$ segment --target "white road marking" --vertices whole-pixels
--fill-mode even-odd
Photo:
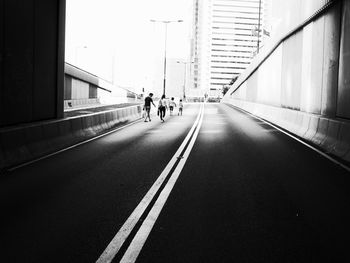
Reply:
[[[192,134],[197,126],[201,118],[203,111],[203,106],[202,104],[199,113],[196,120],[193,125],[183,142],[165,168],[147,193],[123,225],[115,236],[101,255],[95,263],[104,263],[111,262],[137,223],[157,192],[167,176],[179,158],[176,158],[180,155],[190,139]]]
[[[138,231],[124,255],[120,262],[123,263],[131,263],[135,262],[152,229],[174,186],[187,160],[195,142],[199,132],[203,119],[203,115],[202,113],[199,123],[191,140],[183,156],[170,178],[166,185],[159,196],[157,200]]]

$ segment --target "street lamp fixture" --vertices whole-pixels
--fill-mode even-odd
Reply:
[[[173,23],[180,23],[184,21],[182,20],[156,20],[152,19],[149,21],[157,23],[163,23],[165,27],[165,36],[164,53],[164,70],[163,77],[164,75],[163,86],[163,95],[165,95],[166,81],[166,59],[167,37],[167,28],[168,24]]]

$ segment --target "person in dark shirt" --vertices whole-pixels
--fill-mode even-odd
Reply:
[[[144,121],[147,122],[147,118],[148,118],[150,122],[151,121],[150,116],[151,102],[155,108],[155,105],[152,98],[153,97],[153,93],[150,93],[145,99],[144,109],[146,112],[146,116]]]

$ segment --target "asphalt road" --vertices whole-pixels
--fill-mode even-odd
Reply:
[[[142,200],[160,175],[165,174],[164,179],[148,205],[123,240],[120,249],[113,253],[113,262],[124,260],[128,252],[139,262],[350,262],[349,249],[349,173],[316,152],[259,120],[228,106],[220,104],[205,104],[202,112],[200,104],[190,104],[185,107],[183,116],[168,116],[163,124],[153,112],[152,122],[138,122],[108,135],[70,150],[8,173],[0,178],[0,192],[1,222],[0,237],[0,262],[96,262],[116,235],[127,231],[119,231]],[[181,154],[175,154],[180,146]],[[163,196],[168,190],[169,196]]]

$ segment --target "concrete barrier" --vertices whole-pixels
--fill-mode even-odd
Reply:
[[[344,157],[348,155],[350,147],[350,123],[343,123],[345,122],[341,123],[341,124],[338,136],[338,139],[332,152],[334,154],[339,157]]]
[[[312,139],[315,135],[316,134],[319,120],[319,117],[317,116],[310,116],[310,120],[308,129],[306,133],[304,134],[303,138],[307,140],[308,141],[312,142]]]
[[[299,136],[299,132],[303,126],[304,114],[303,114],[300,112],[296,112],[296,117],[295,122],[293,126],[294,130],[293,128],[293,133]]]
[[[316,134],[314,136],[311,140],[315,145],[321,145],[322,143],[325,139],[327,135],[328,126],[329,120],[325,118],[319,118]]]
[[[71,123],[71,130],[72,136],[75,142],[79,140],[79,138],[84,137],[84,133],[82,123],[82,118],[73,118],[69,120],[69,123]]]
[[[2,162],[0,168],[4,168],[4,166],[10,163],[19,163],[31,158],[31,154],[28,148],[26,138],[26,133],[25,129],[15,128],[13,129],[6,129],[1,132],[1,147],[3,151],[4,159],[3,164]]]
[[[3,150],[4,149],[0,148],[0,163],[5,163],[5,159]],[[1,137],[0,139],[0,144],[1,142]]]
[[[42,125],[37,125],[39,126],[33,126],[27,127],[24,129],[25,139],[25,144],[27,149],[31,156],[36,157],[37,157],[38,150],[43,147],[46,152],[49,148],[49,144],[47,140],[43,140],[43,138],[45,138],[44,130]]]
[[[304,138],[305,135],[308,130],[308,129],[310,122],[311,118],[309,114],[301,114],[302,118],[302,120],[300,124],[300,127],[297,129],[296,134],[297,135],[300,137]]]
[[[56,145],[55,149],[56,148],[59,146],[67,147],[68,146],[72,143],[74,144],[75,139],[72,133],[72,123],[69,121],[65,121],[67,122],[61,122],[58,126],[58,136],[53,139],[50,139],[50,134],[46,135],[48,136],[48,140],[52,142],[50,143]]]
[[[80,116],[52,121],[40,122],[24,126],[0,129],[0,169],[4,169],[13,166],[35,159],[54,152],[104,133],[114,128],[141,118],[142,109],[140,105],[137,105],[126,108],[122,108]]]
[[[329,120],[327,131],[327,134],[324,141],[322,142],[320,146],[324,149],[326,153],[334,153],[334,151],[336,144],[338,141],[338,136],[341,124],[339,121],[331,120]]]

